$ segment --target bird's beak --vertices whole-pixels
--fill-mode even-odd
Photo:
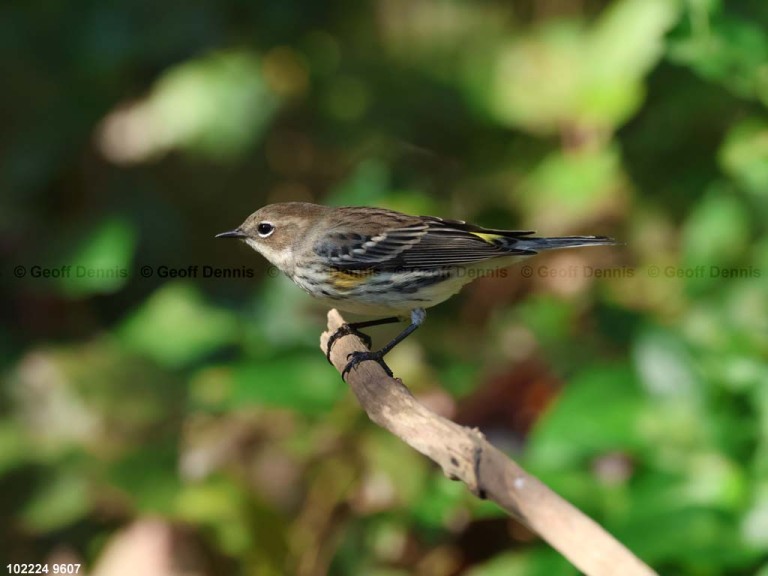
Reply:
[[[240,239],[248,237],[246,234],[238,228],[234,230],[221,233],[216,235],[215,238],[236,238]]]

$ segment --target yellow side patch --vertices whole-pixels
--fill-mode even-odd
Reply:
[[[495,240],[503,239],[504,237],[502,235],[489,233],[471,232],[469,233],[481,239],[490,244],[493,244]]]
[[[337,270],[331,272],[330,280],[334,288],[341,290],[348,290],[356,287],[365,282],[366,280],[371,274],[371,270],[365,270],[349,272]]]

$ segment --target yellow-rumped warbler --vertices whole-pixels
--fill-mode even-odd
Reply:
[[[549,249],[614,244],[613,240],[605,236],[534,237],[532,231],[515,231],[484,228],[461,221],[428,216],[413,216],[386,209],[366,207],[346,207],[334,208],[308,203],[291,202],[268,205],[251,214],[241,226],[216,237],[242,239],[312,296],[331,306],[352,313],[384,318],[346,325],[330,338],[327,351],[329,358],[333,342],[341,336],[353,332],[361,335],[370,347],[370,338],[357,331],[362,328],[410,319],[410,325],[379,351],[353,353],[341,376],[363,360],[376,360],[391,374],[383,359],[384,355],[421,325],[425,318],[425,308],[441,303],[459,291],[463,286],[484,273],[507,266],[519,258]]]

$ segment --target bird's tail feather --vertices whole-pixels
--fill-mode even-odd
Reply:
[[[514,249],[529,251],[533,253],[545,250],[588,246],[611,245],[617,244],[611,237],[602,236],[569,236],[565,237],[539,238],[538,237],[520,238],[516,239]]]

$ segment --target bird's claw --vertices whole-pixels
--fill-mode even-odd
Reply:
[[[348,362],[342,373],[342,379],[346,380],[346,376],[349,371],[357,367],[362,362],[369,360],[376,361],[384,370],[389,377],[393,377],[393,374],[391,370],[384,361],[382,352],[362,351],[356,351],[351,353],[347,356]]]
[[[362,340],[365,346],[370,349],[372,342],[371,337],[357,330],[355,327],[345,323],[340,326],[329,338],[327,344],[326,357],[329,363],[332,363],[330,357],[333,346],[337,340],[347,335],[353,334]]]

